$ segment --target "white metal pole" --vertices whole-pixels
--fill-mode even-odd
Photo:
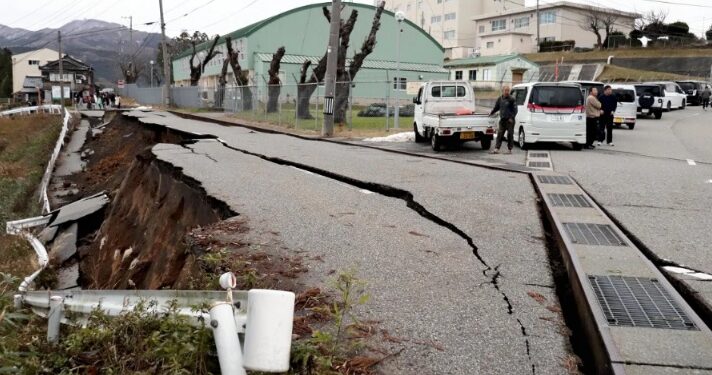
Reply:
[[[401,88],[400,81],[401,83],[400,70],[400,42],[402,30],[402,19],[403,15],[400,11],[396,14],[397,24],[397,47],[396,76],[395,80],[396,84],[395,99],[394,126],[394,130],[399,128],[399,114],[400,92]]]
[[[341,0],[332,0],[331,13],[330,34],[329,45],[327,51],[327,67],[325,79],[324,114],[324,118],[321,135],[327,137],[333,136],[334,120],[334,105],[335,101],[338,61],[341,18]]]
[[[243,358],[237,328],[233,311],[233,306],[227,302],[221,302],[214,305],[209,312],[211,321],[210,324],[212,328],[221,371],[225,375],[246,375],[246,371],[243,365]]]
[[[55,343],[59,340],[60,326],[63,313],[63,298],[60,296],[52,296],[49,301],[48,324],[47,339],[49,343]]]

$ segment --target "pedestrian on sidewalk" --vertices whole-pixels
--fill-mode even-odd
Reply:
[[[115,98],[116,107],[117,109],[121,109],[120,95],[116,95]]]
[[[489,153],[498,154],[502,143],[505,131],[507,132],[508,150],[504,153],[511,154],[513,146],[513,137],[515,120],[518,110],[515,99],[510,94],[510,86],[504,86],[502,92],[503,92],[502,96],[498,98],[495,105],[490,114],[490,117],[499,111],[500,119],[497,134],[495,149]]]
[[[602,112],[601,110],[602,106],[600,101],[598,99],[598,91],[595,87],[590,90],[589,95],[586,100],[586,140],[585,149],[595,149],[594,142],[597,140],[599,131],[598,129],[599,125],[599,119]]]
[[[614,146],[613,141],[613,117],[617,107],[618,101],[617,97],[613,94],[612,89],[610,85],[606,85],[604,88],[604,93],[597,98],[601,102],[602,113],[599,119],[599,128],[598,145],[600,146],[605,139],[608,146]]]
[[[705,109],[710,106],[710,99],[712,96],[712,90],[709,85],[707,85],[701,95],[702,100],[702,104],[703,110],[707,110]]]

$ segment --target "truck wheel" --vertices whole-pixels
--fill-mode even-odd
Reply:
[[[667,110],[669,113],[672,109],[672,106],[670,101],[668,101],[667,104]]]
[[[581,151],[582,150],[584,145],[581,144],[576,142],[573,142],[572,145],[573,150],[577,151]]]
[[[489,150],[491,147],[492,139],[488,138],[484,138],[480,140],[481,146],[483,150]]]
[[[655,119],[661,119],[662,115],[662,110],[658,110],[660,111],[656,111],[654,114]]]
[[[635,123],[631,123],[627,124],[627,125],[629,129],[629,130],[633,130],[635,127]]]
[[[433,134],[431,137],[431,144],[433,151],[437,152],[440,151],[440,150],[442,146],[442,142],[437,134]]]
[[[685,99],[684,101],[683,99],[681,109],[685,109],[687,104]]]
[[[414,128],[415,142],[417,143],[421,143],[425,141],[425,137],[421,136],[418,130],[417,125],[415,122],[413,126]]]
[[[518,144],[520,148],[520,149],[525,150],[528,148],[525,137],[525,133],[523,129],[524,128],[520,128],[519,133]]]

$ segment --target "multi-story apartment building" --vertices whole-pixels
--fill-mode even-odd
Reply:
[[[613,8],[604,8],[569,2],[561,1],[560,2],[541,4],[539,8],[539,37],[541,41],[558,41],[571,40],[575,42],[575,47],[592,48],[597,44],[597,37],[593,32],[582,27],[587,24],[586,17],[591,14],[596,14],[601,19],[607,18],[613,20],[613,30],[622,32],[627,35],[634,27],[635,20],[642,16],[639,14],[621,11]],[[474,17],[478,33],[480,52],[482,56],[492,56],[513,53],[526,53],[537,52],[537,12],[536,7],[527,7],[503,11],[499,11]]]
[[[13,55],[12,58],[13,80],[13,93],[21,91],[26,77],[36,77],[41,76],[40,66],[47,64],[50,61],[58,58],[58,52],[54,50],[46,48]]]
[[[501,12],[505,12],[523,7],[523,1],[493,0],[385,0],[386,9],[394,12],[401,11],[405,14],[406,18],[422,28],[438,41],[445,49],[445,57],[453,59],[472,56],[479,47],[478,30],[475,25],[474,18],[481,15]],[[381,0],[375,0],[376,4]]]

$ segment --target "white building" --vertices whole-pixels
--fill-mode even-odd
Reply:
[[[26,77],[41,77],[42,75],[39,68],[50,61],[57,60],[59,56],[58,52],[47,48],[36,50],[14,55],[12,55],[13,89],[13,93],[21,91]]]
[[[456,80],[468,81],[473,87],[493,89],[502,85],[510,85],[537,80],[539,75],[539,65],[520,55],[514,54],[509,55],[493,56],[483,56],[450,60],[445,62],[444,66],[449,72],[449,79]]]
[[[472,56],[480,45],[478,41],[478,32],[473,18],[481,15],[499,12],[504,12],[524,7],[519,2],[499,0],[385,0],[387,10],[404,12],[406,18],[422,28],[442,45],[445,49],[446,58],[459,58]]]
[[[628,35],[633,28],[635,20],[641,17],[640,14],[625,12],[616,9],[595,7],[581,4],[563,1],[552,3],[542,3],[539,8],[540,30],[540,41],[560,41],[571,40],[575,41],[575,47],[588,48],[593,48],[597,43],[596,35],[590,30],[586,30],[581,26],[586,24],[586,16],[592,12],[596,13],[605,18],[612,17],[614,21],[613,29]],[[527,7],[495,12],[477,16],[473,18],[477,28],[481,55],[488,56],[516,53],[528,53],[537,52],[537,24],[536,7]],[[601,30],[601,34],[605,39],[605,30]]]

